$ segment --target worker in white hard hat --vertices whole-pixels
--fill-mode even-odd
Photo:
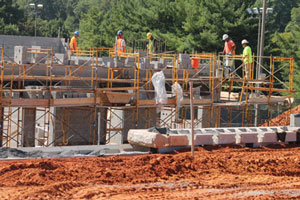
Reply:
[[[147,45],[147,50],[148,54],[152,54],[155,53],[156,49],[156,41],[153,36],[151,32],[148,32],[147,34],[147,38],[149,41]]]
[[[243,58],[244,70],[246,79],[248,79],[248,81],[251,77],[251,65],[253,61],[252,56],[252,51],[250,45],[249,47],[249,42],[245,39],[243,40],[241,41],[243,42],[241,42],[244,49],[243,52]]]
[[[226,54],[230,55],[234,55],[235,53],[235,51],[236,47],[234,42],[229,38],[228,34],[224,34],[223,37],[224,42],[225,40],[224,48],[223,52]]]
[[[229,38],[228,34],[224,34],[222,38],[225,41],[223,53],[227,56],[225,56],[224,69],[225,76],[227,76],[229,73],[230,72],[234,71],[234,60],[230,58],[230,56],[235,55],[235,51],[236,47],[235,43]]]

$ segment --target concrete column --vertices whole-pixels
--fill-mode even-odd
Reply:
[[[23,146],[26,147],[34,147],[35,145],[35,130],[36,112],[36,108],[23,108],[23,132],[22,136]]]
[[[2,136],[3,138],[3,128],[4,122],[3,124],[4,116],[4,107],[0,107],[0,147],[2,147],[3,140]]]
[[[107,140],[106,136],[107,132],[106,127],[107,129],[106,125],[107,115],[107,108],[101,108],[99,109],[98,110],[98,114],[99,112],[98,119],[98,128],[97,126],[98,131],[99,143],[97,144],[105,144],[106,142],[106,138]]]
[[[131,129],[145,129],[156,126],[156,119],[157,115],[156,108],[147,108],[149,110],[146,112],[145,110],[147,109],[145,108],[139,108],[138,110],[134,109],[125,109],[123,113],[123,125],[122,138],[122,142],[123,144],[128,143],[127,137],[128,135],[128,131]],[[146,114],[147,112],[148,116],[146,116]]]

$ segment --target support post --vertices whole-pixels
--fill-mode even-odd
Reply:
[[[194,114],[193,99],[193,83],[191,80],[190,85],[190,105],[191,121],[191,153],[193,159],[194,157]]]

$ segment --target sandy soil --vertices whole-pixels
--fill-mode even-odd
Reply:
[[[273,146],[254,149],[235,147],[214,147],[197,149],[194,161],[190,156],[189,152],[159,155],[154,154],[126,157],[114,156],[110,157],[86,158],[40,159],[5,161],[0,161],[0,199],[119,199],[227,199],[300,199],[300,147]]]

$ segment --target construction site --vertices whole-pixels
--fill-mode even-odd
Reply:
[[[300,141],[300,115],[291,112],[294,91],[293,86],[293,57],[253,56],[249,78],[244,77],[242,56],[238,55],[229,56],[213,52],[188,54],[182,53],[175,54],[166,52],[148,54],[144,49],[128,48],[126,53],[116,56],[113,48],[103,47],[92,47],[88,50],[79,50],[74,53],[69,52],[63,40],[56,38],[44,38],[1,35],[0,107],[0,141],[2,162],[0,168],[0,199],[7,199],[203,199],[253,199],[258,196],[262,199],[295,199],[300,196],[299,189],[299,149],[297,145]],[[286,109],[285,119],[289,124],[275,123],[272,119],[280,114]],[[191,157],[189,153],[178,153],[195,145],[195,154]],[[79,169],[73,169],[79,163],[89,163]],[[252,179],[256,172],[261,174],[260,179]],[[233,69],[226,66],[229,61],[233,63]],[[152,154],[148,153],[172,153],[168,155]],[[263,184],[266,188],[260,189]]]

